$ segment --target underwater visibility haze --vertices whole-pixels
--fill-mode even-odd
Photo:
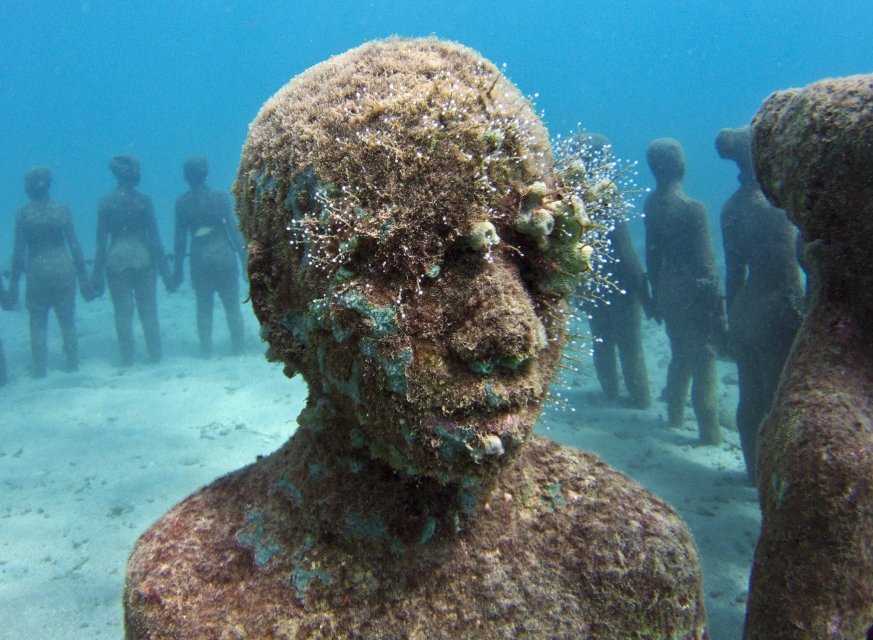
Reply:
[[[779,374],[749,356],[767,344],[766,361],[783,362],[805,307],[792,226],[753,180],[751,139],[764,144],[766,121],[745,129],[770,93],[826,78],[871,72],[873,13],[863,0],[842,2],[473,2],[65,2],[0,0],[0,265],[5,382],[0,393],[0,638],[120,638],[125,631],[122,597],[128,556],[146,529],[129,568],[126,623],[131,639],[174,626],[147,608],[177,604],[149,574],[165,542],[207,513],[220,524],[205,537],[230,540],[255,568],[284,566],[281,586],[249,582],[244,610],[279,596],[315,594],[332,604],[286,634],[369,629],[368,598],[396,597],[411,584],[396,558],[416,559],[421,574],[448,586],[462,574],[471,591],[420,591],[408,605],[434,614],[457,637],[492,637],[504,615],[522,637],[543,637],[538,614],[556,619],[548,638],[583,633],[567,613],[577,607],[591,637],[625,637],[620,624],[600,626],[583,599],[557,603],[543,583],[586,565],[586,543],[612,557],[611,540],[647,531],[635,558],[651,558],[650,572],[622,559],[635,602],[646,602],[637,627],[664,625],[680,637],[741,638],[760,519],[755,464],[757,426],[769,408]],[[355,574],[335,549],[274,524],[286,506],[307,523],[331,522],[372,551]],[[393,66],[402,97],[421,90],[404,72],[444,65],[458,102],[435,90],[413,118],[371,72]],[[548,136],[556,153],[619,170],[630,203],[628,223],[596,215],[612,192],[570,162],[551,162]],[[445,199],[435,204],[391,179],[373,145],[394,152],[397,166],[413,166],[422,153],[443,168],[422,181]],[[620,262],[604,262],[600,306],[575,301],[574,283],[609,242]],[[362,109],[395,116],[403,131],[390,141],[339,98],[347,82],[363,88]],[[431,121],[433,104],[451,105],[444,135],[464,153],[440,155],[412,124]],[[779,258],[786,308],[756,302],[759,268]],[[399,39],[358,54],[358,72],[347,71],[344,51],[392,36],[452,41],[407,49]],[[782,505],[789,484],[767,456],[765,498]],[[439,546],[475,527],[477,508],[488,513],[461,558]],[[258,459],[229,493],[224,480],[163,515],[199,488]],[[335,121],[294,102],[308,91],[344,115]],[[55,303],[39,273],[64,274],[63,303]],[[833,336],[848,345],[867,328],[844,318]],[[206,591],[197,593],[199,614],[232,609]],[[319,440],[354,423],[347,449]],[[582,511],[614,500],[616,507],[592,525]],[[234,196],[246,241],[251,282],[240,272],[247,261],[231,205]],[[479,139],[452,109],[472,106]],[[298,138],[281,134],[288,123],[307,122]],[[49,315],[47,335],[37,320],[46,304],[60,311]],[[399,622],[388,616],[378,629],[394,638]],[[223,517],[241,521],[237,531],[220,532]],[[617,595],[613,611],[640,612]],[[294,94],[277,91],[305,71]],[[288,209],[291,244],[279,242]],[[573,311],[564,345],[565,298]],[[206,551],[190,561],[202,569],[211,562]],[[754,610],[766,613],[769,604],[753,593]],[[775,178],[763,186],[769,197],[782,186]],[[599,456],[636,484],[576,448]],[[275,461],[301,459],[292,472]],[[761,446],[780,446],[772,431]],[[319,499],[322,512],[300,507]],[[392,215],[373,214],[376,201]]]

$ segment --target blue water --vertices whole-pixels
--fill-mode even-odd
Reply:
[[[873,16],[868,0],[837,2],[728,0],[671,2],[648,0],[624,0],[605,2],[508,0],[464,2],[294,2],[244,1],[180,3],[173,0],[131,1],[2,0],[0,8],[0,240],[0,266],[9,263],[11,218],[23,199],[22,176],[31,164],[46,164],[55,172],[54,197],[72,205],[87,256],[92,252],[96,201],[115,184],[105,164],[113,154],[136,153],[143,162],[142,191],[153,196],[162,229],[170,233],[173,200],[185,188],[179,167],[187,155],[200,152],[211,158],[213,186],[230,186],[248,125],[264,100],[295,75],[311,65],[375,37],[435,35],[465,43],[500,65],[525,93],[534,95],[552,133],[573,131],[577,124],[609,135],[619,156],[641,159],[651,139],[671,135],[684,143],[688,162],[686,191],[705,202],[714,217],[734,187],[735,168],[715,155],[713,141],[719,128],[746,123],[769,92],[826,77],[871,71]],[[653,181],[644,166],[639,180],[647,187]]]
[[[211,186],[230,188],[248,125],[264,101],[295,75],[316,63],[375,37],[435,35],[465,43],[505,69],[508,76],[535,101],[552,133],[568,133],[580,126],[609,135],[618,156],[641,161],[639,183],[644,187],[655,186],[643,160],[650,140],[670,135],[684,144],[687,160],[686,192],[708,205],[719,254],[718,218],[722,205],[736,187],[736,165],[718,158],[713,143],[719,129],[747,123],[769,92],[827,77],[873,71],[873,10],[869,0],[836,2],[623,0],[595,3],[578,1],[356,2],[202,2],[109,0],[0,0],[0,271],[9,268],[14,213],[25,201],[21,179],[30,165],[47,164],[54,173],[53,198],[70,204],[86,257],[93,257],[97,201],[116,184],[106,165],[115,153],[134,153],[142,162],[141,190],[153,198],[165,248],[171,248],[173,201],[187,188],[180,173],[183,160],[195,152],[209,157]],[[24,335],[23,313],[15,326],[0,316],[0,328],[12,357],[8,365],[17,377],[9,389],[20,394],[28,384],[24,342],[10,349],[12,335]],[[114,354],[109,315],[98,317],[105,327],[108,352]],[[223,316],[216,312],[216,341],[224,338]],[[83,375],[89,375],[87,336],[83,346]],[[56,325],[51,324],[50,341],[56,350]],[[113,582],[110,610],[118,608]],[[190,343],[193,319],[183,327]]]

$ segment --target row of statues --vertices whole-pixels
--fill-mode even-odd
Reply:
[[[665,324],[672,352],[665,391],[669,427],[682,426],[689,390],[702,444],[720,443],[715,356],[729,351],[736,360],[740,387],[737,423],[749,478],[754,480],[757,431],[772,402],[783,364],[802,317],[803,296],[795,252],[794,230],[784,213],[765,200],[752,171],[749,128],[721,130],[715,144],[720,156],[738,163],[740,187],[725,205],[722,216],[726,268],[725,295],[721,293],[705,205],[688,197],[681,188],[686,164],[681,144],[671,138],[653,141],[646,158],[658,185],[645,202],[646,255],[644,268],[634,248],[626,220],[618,222],[610,235],[615,260],[612,276],[617,287],[606,304],[588,306],[592,333],[597,337],[593,358],[600,385],[609,399],[619,398],[618,356],[632,408],[648,409],[651,399],[641,334],[641,307],[647,317]],[[29,313],[33,372],[38,378],[46,374],[48,313],[53,309],[60,324],[67,370],[78,368],[78,349],[74,315],[77,280],[83,299],[90,301],[110,288],[122,365],[131,365],[134,358],[133,315],[139,313],[149,358],[156,362],[162,355],[156,299],[156,279],[159,274],[167,290],[174,291],[182,281],[189,238],[191,278],[196,297],[197,325],[201,354],[207,358],[212,352],[213,303],[216,294],[223,304],[234,350],[242,349],[243,332],[239,301],[239,261],[245,269],[245,252],[227,194],[207,187],[208,164],[202,156],[189,157],[182,170],[190,188],[176,203],[173,271],[162,245],[150,198],[137,190],[141,168],[135,156],[118,155],[108,165],[118,181],[118,187],[101,200],[98,214],[96,255],[90,278],[68,206],[50,199],[51,173],[46,167],[35,167],[25,175],[25,190],[31,201],[17,213],[10,285],[1,295],[4,309],[16,304],[21,274],[27,275],[26,307]],[[604,150],[609,140],[590,135],[585,143]],[[5,366],[0,350],[0,382],[5,381]]]
[[[203,156],[193,156],[184,162],[184,176],[190,189],[176,201],[174,256],[172,272],[159,235],[151,198],[137,190],[140,177],[140,162],[132,155],[116,155],[108,165],[117,180],[117,187],[99,202],[96,238],[96,254],[90,275],[76,235],[69,207],[50,198],[51,174],[47,167],[34,167],[25,174],[25,191],[31,201],[17,212],[9,287],[0,291],[3,309],[10,309],[17,303],[22,274],[26,280],[25,306],[29,314],[30,339],[34,376],[46,375],[48,312],[54,311],[61,329],[66,370],[77,370],[79,361],[75,314],[76,284],[86,302],[101,296],[108,287],[114,310],[116,332],[122,365],[127,366],[134,362],[133,313],[139,315],[149,359],[159,361],[162,351],[156,299],[156,281],[159,274],[168,292],[176,290],[184,279],[184,262],[190,242],[191,281],[196,295],[197,325],[201,353],[205,358],[211,354],[213,303],[216,294],[223,304],[234,350],[238,352],[243,348],[243,324],[240,306],[239,283],[240,265],[245,268],[246,255],[227,193],[212,189],[206,183],[208,164]],[[5,363],[0,370],[5,381]]]
[[[650,394],[642,343],[640,312],[665,325],[672,353],[664,392],[669,427],[681,427],[689,392],[702,444],[720,444],[716,357],[728,354],[737,361],[739,387],[737,426],[749,479],[756,479],[757,430],[772,404],[784,362],[803,316],[804,297],[796,251],[795,229],[784,212],[767,201],[753,173],[749,126],[719,131],[715,144],[720,157],[738,164],[740,187],[725,204],[721,218],[726,270],[724,295],[721,290],[707,214],[703,203],[688,197],[681,186],[685,170],[684,151],[678,141],[666,138],[653,141],[647,151],[647,161],[657,185],[645,202],[645,270],[634,248],[626,222],[618,222],[610,235],[613,253],[612,277],[617,288],[605,303],[587,307],[592,334],[597,338],[594,345],[594,364],[600,385],[608,399],[619,398],[617,354],[632,407],[642,409],[650,407]],[[609,142],[590,135],[587,143],[602,146]]]
[[[645,203],[646,258],[644,268],[633,246],[627,222],[619,221],[610,235],[615,261],[611,273],[618,290],[609,296],[608,304],[591,305],[588,311],[595,342],[593,359],[598,378],[608,399],[619,398],[618,356],[632,408],[648,409],[651,399],[642,340],[640,310],[666,327],[672,353],[665,392],[669,426],[682,426],[689,389],[702,444],[720,443],[715,356],[729,351],[737,361],[740,391],[737,420],[748,476],[754,480],[757,430],[772,401],[781,370],[802,315],[802,290],[795,255],[794,229],[782,211],[767,203],[752,172],[749,132],[747,128],[721,130],[715,144],[720,156],[738,163],[740,187],[724,206],[722,221],[726,265],[725,296],[721,294],[706,211],[702,203],[687,196],[682,188],[685,164],[682,146],[672,138],[653,141],[646,158],[658,184]],[[198,337],[202,356],[208,357],[212,349],[213,302],[216,294],[223,304],[234,350],[242,349],[243,332],[239,301],[239,261],[245,269],[245,253],[227,194],[207,187],[208,164],[202,156],[189,157],[182,170],[190,188],[176,203],[174,256],[172,273],[160,239],[150,198],[137,190],[141,168],[135,156],[114,156],[109,165],[118,182],[117,188],[101,200],[98,213],[96,258],[89,278],[68,206],[50,199],[51,173],[46,167],[35,167],[25,175],[25,190],[31,201],[17,213],[10,286],[2,295],[4,309],[16,304],[21,275],[26,272],[33,372],[39,378],[46,373],[48,314],[53,309],[60,325],[67,370],[78,368],[78,349],[74,315],[77,280],[84,300],[93,300],[109,286],[122,365],[131,365],[134,358],[133,315],[138,311],[150,360],[161,358],[161,342],[156,301],[157,274],[170,292],[181,284],[189,238],[191,278],[196,297]],[[590,135],[586,143],[601,150],[609,144],[605,138]],[[0,382],[5,381],[5,367],[0,350]]]

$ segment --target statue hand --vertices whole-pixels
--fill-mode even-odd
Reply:
[[[98,294],[91,282],[86,279],[81,282],[80,287],[80,292],[83,298],[86,302],[90,302],[98,297]]]
[[[105,279],[103,274],[95,271],[92,275],[91,280],[91,287],[95,298],[100,296],[104,293],[105,287]]]
[[[174,293],[177,289],[180,283],[176,278],[171,276],[168,272],[162,275],[162,280],[164,284],[165,288],[168,293]]]
[[[17,288],[11,288],[7,291],[5,291],[0,294],[0,306],[4,310],[11,310],[14,306],[17,300]]]

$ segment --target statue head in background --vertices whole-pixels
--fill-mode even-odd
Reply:
[[[651,142],[647,150],[647,162],[658,183],[667,183],[679,181],[684,177],[685,169],[685,162],[684,151],[681,145],[677,140],[670,138],[660,138]]]
[[[751,130],[749,125],[736,128],[726,128],[719,131],[715,143],[717,152],[721,158],[736,162],[740,169],[742,174],[754,177],[752,164],[751,145]]]
[[[25,190],[29,198],[33,200],[41,200],[48,197],[52,181],[52,177],[50,169],[44,166],[33,166],[25,175]]]
[[[186,159],[183,166],[183,173],[186,181],[192,188],[204,184],[208,174],[208,163],[206,158],[201,155],[193,155]]]
[[[140,180],[140,161],[133,155],[122,154],[112,158],[109,163],[109,168],[118,181],[119,186],[128,187],[134,187],[138,185]]]

